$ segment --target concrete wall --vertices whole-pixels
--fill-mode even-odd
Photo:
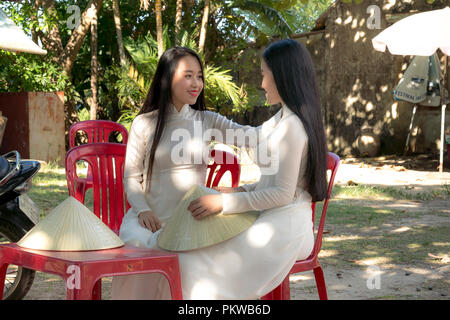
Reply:
[[[63,92],[30,92],[28,95],[30,117],[29,121],[30,135],[29,139],[30,147],[30,158],[39,159],[47,161],[57,161],[60,165],[64,165],[65,153],[65,139],[64,134],[65,130],[64,123],[64,96]]]
[[[393,23],[388,16],[403,13],[432,10],[449,5],[436,0],[432,6],[424,1],[364,0],[359,4],[345,3],[341,0],[337,0],[335,5],[328,10],[323,34],[307,38],[299,38],[298,41],[305,42],[314,58],[321,93],[329,144],[329,149],[343,155],[359,155],[357,140],[364,127],[370,128],[375,136],[380,138],[380,152],[384,154],[402,153],[407,135],[413,107],[411,103],[394,101],[392,94],[412,58],[392,55],[387,51],[383,53],[373,50],[371,39]],[[411,149],[417,152],[439,151],[436,147],[439,139],[440,118],[439,107],[437,111],[429,111],[420,109],[417,115],[411,141]],[[376,4],[381,10],[381,29],[371,29],[367,28],[367,7]],[[450,126],[450,115],[447,111],[446,125]]]
[[[423,0],[363,0],[358,3],[345,3],[341,0],[336,0],[336,3],[329,8],[325,15],[325,30],[294,39],[306,45],[312,56],[316,71],[328,140],[328,149],[341,155],[362,155],[357,140],[364,135],[374,137],[379,144],[377,153],[386,154],[403,153],[413,108],[411,103],[393,100],[393,92],[412,58],[411,56],[394,56],[387,51],[383,53],[374,50],[371,39],[393,23],[396,16],[401,17],[414,12],[425,11],[442,8],[450,4],[450,1],[437,1],[433,4],[428,4]],[[418,108],[410,142],[410,149],[414,152],[439,152],[440,124],[440,107],[433,109]],[[239,81],[259,86],[261,81],[259,68],[261,54],[264,48],[249,48],[242,56],[238,65],[254,65],[253,68],[239,73]],[[236,119],[242,123],[257,125],[271,116],[278,109],[272,108],[257,107]],[[367,24],[368,15],[367,8],[371,5],[377,5],[381,10],[380,29],[368,29]],[[446,115],[446,127],[450,129],[450,106]],[[262,106],[264,99],[262,92],[260,102],[254,105]]]
[[[0,93],[0,110],[4,116],[8,119],[0,151],[3,154],[12,150],[18,150],[23,158],[30,158],[45,161],[57,161],[60,165],[64,165],[65,153],[64,107],[64,92],[21,92],[19,93]]]

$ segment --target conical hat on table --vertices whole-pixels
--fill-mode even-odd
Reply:
[[[249,228],[256,220],[258,216],[259,212],[250,212],[224,215],[220,213],[215,215],[212,215],[197,221],[187,209],[190,203],[194,200],[204,195],[213,194],[220,194],[216,190],[197,185],[195,185],[187,192],[178,205],[164,228],[158,236],[158,244],[160,248],[171,251],[184,251],[202,248],[222,242],[235,236]]]
[[[119,247],[124,245],[120,238],[93,213],[81,203],[73,197],[69,197],[55,208],[42,220],[27,233],[16,245],[26,248],[41,250],[70,251],[83,251],[107,249]]]

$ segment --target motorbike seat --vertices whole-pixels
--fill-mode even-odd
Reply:
[[[10,170],[10,164],[8,160],[1,156],[0,157],[0,180],[4,178]]]

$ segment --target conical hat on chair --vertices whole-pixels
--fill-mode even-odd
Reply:
[[[229,239],[248,229],[256,220],[258,216],[258,212],[250,212],[224,215],[220,213],[215,215],[212,215],[200,220],[193,219],[192,213],[186,209],[192,201],[204,195],[213,194],[220,194],[215,190],[197,185],[189,190],[182,199],[164,228],[158,236],[158,245],[163,249],[171,251],[183,251],[197,249],[213,245]]]
[[[69,251],[79,251],[98,250],[119,247],[124,245],[120,238],[93,213],[81,203],[73,197],[69,197],[55,208],[42,220],[27,233],[16,245],[26,248],[42,250]]]

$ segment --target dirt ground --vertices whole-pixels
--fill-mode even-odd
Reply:
[[[440,299],[448,300],[450,296],[450,259],[448,254],[440,257],[432,257],[435,263],[424,265],[409,264],[405,265],[395,264],[381,260],[373,261],[355,261],[354,266],[344,268],[329,264],[323,264],[326,285],[329,299],[349,299],[353,300],[370,299]],[[438,162],[435,157],[427,156],[417,157],[384,157],[368,159],[356,159],[348,158],[343,160],[336,177],[336,185],[360,184],[392,186],[423,192],[444,185],[450,185],[450,171],[447,159],[445,173],[440,173],[436,170]],[[450,227],[450,200],[440,200],[432,199],[422,201],[412,200],[384,201],[381,205],[404,210],[414,210],[422,213],[415,218],[402,219],[378,226],[378,232],[393,233],[403,232],[416,225]],[[65,299],[64,284],[57,276],[38,273],[31,289],[25,299]],[[316,300],[318,297],[312,271],[291,275],[291,300]],[[328,226],[333,231],[324,235],[324,241],[333,241],[341,234],[346,234],[346,227]],[[110,299],[111,277],[103,280],[103,299]],[[354,200],[355,206],[380,207],[380,201]],[[251,168],[244,168],[241,179],[249,181],[254,180],[255,175]],[[374,231],[369,228],[362,228],[359,234],[369,234]],[[325,258],[329,253],[323,250],[319,257]]]

